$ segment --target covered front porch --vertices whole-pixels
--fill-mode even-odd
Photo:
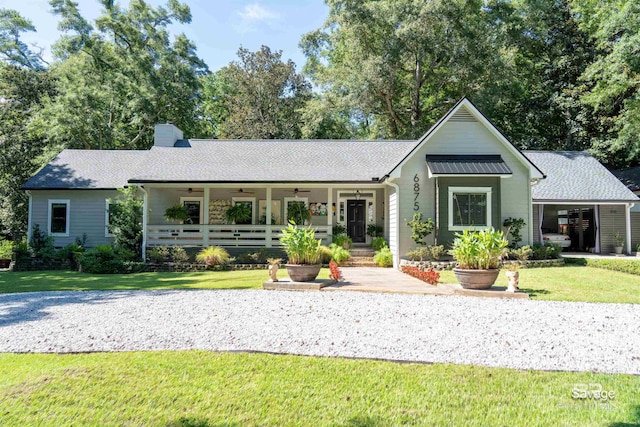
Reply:
[[[385,205],[386,186],[379,184],[343,184],[335,185],[298,183],[292,184],[258,184],[242,183],[220,184],[193,183],[145,183],[141,185],[144,202],[144,247],[177,245],[202,247],[211,245],[242,248],[279,248],[282,229],[287,227],[288,221],[296,218],[295,211],[302,208],[309,213],[305,222],[316,230],[316,237],[322,240],[322,244],[330,244],[334,226],[342,226],[356,244],[369,244],[372,237],[367,235],[367,226],[376,225],[387,232]],[[229,221],[226,214],[229,208],[239,204],[243,204],[250,213],[249,217],[236,221]],[[167,207],[183,206],[187,210],[189,218],[185,221],[172,220],[165,217]]]

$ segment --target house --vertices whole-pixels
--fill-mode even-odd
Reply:
[[[640,166],[611,171],[612,173],[636,195],[640,196]],[[632,241],[633,248],[637,248],[640,243],[640,202],[631,209],[631,219]]]
[[[435,221],[436,229],[427,242],[449,245],[457,232],[467,228],[501,228],[506,217],[523,218],[528,226],[521,232],[524,244],[540,241],[541,229],[562,226],[565,217],[572,222],[574,209],[592,209],[601,249],[606,252],[614,231],[629,231],[628,211],[637,198],[587,153],[561,154],[520,151],[504,137],[468,99],[463,98],[418,141],[291,140],[204,140],[184,139],[182,132],[170,123],[155,126],[154,147],[144,151],[65,150],[22,186],[29,194],[29,231],[36,224],[55,238],[55,244],[61,247],[86,232],[89,245],[109,243],[109,199],[117,196],[117,188],[136,184],[144,201],[144,248],[159,245],[205,246],[219,245],[231,248],[278,248],[280,231],[289,218],[292,209],[303,202],[312,213],[311,223],[317,230],[317,236],[328,242],[334,225],[342,224],[356,245],[371,243],[365,229],[372,224],[382,227],[397,266],[401,256],[415,247],[407,221],[417,212]],[[238,203],[249,205],[252,215],[247,224],[225,224],[224,213],[229,206]],[[182,224],[164,219],[165,209],[179,203],[188,208],[192,224]],[[556,210],[556,219],[552,221],[551,208]]]

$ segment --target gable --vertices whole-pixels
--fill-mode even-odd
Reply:
[[[467,98],[463,98],[428,131],[423,137],[419,139],[416,145],[394,168],[389,175],[394,176],[399,176],[400,170],[413,156],[420,156],[425,153],[435,155],[500,155],[519,164],[518,169],[524,169],[528,174],[529,179],[541,179],[545,177],[542,171],[500,133],[489,121]]]

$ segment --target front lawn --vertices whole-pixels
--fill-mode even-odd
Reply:
[[[230,354],[199,351],[180,352],[148,352],[60,355],[8,354],[0,355],[0,420],[3,426],[44,425],[271,426],[384,426],[397,425],[540,426],[544,425],[627,426],[640,424],[640,407],[637,400],[640,376],[528,371],[445,364],[405,364],[378,361],[255,354]],[[612,400],[573,399],[574,389],[597,388],[599,384],[604,391],[615,393]]]
[[[562,267],[520,269],[520,289],[529,294],[532,299],[564,301],[599,302],[616,303],[640,303],[640,276],[597,268],[585,266],[566,266]],[[457,283],[453,271],[442,271],[440,281],[442,283]],[[507,280],[502,270],[495,286],[507,286]]]
[[[6,272],[0,273],[0,293],[48,291],[112,290],[159,289],[241,289],[262,288],[262,283],[269,278],[267,270],[238,270],[236,271],[217,271],[182,273],[150,273],[102,275],[81,273],[69,271],[15,272]],[[328,278],[328,269],[322,269],[319,278]],[[280,278],[286,277],[286,270],[282,269],[277,273]]]

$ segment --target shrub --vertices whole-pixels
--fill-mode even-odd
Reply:
[[[457,233],[450,253],[457,261],[460,269],[494,269],[499,268],[500,258],[504,255],[506,246],[509,244],[504,238],[502,232],[490,228],[487,230],[477,231],[465,230],[461,233]]]
[[[535,260],[558,259],[562,251],[562,247],[555,243],[546,243],[544,244],[536,243],[531,247],[532,251],[532,258]]]
[[[369,224],[367,227],[366,233],[368,236],[375,237],[382,237],[383,231],[384,231],[383,227],[376,224]]]
[[[81,271],[88,273],[99,274],[111,274],[123,272],[124,269],[123,262],[118,256],[112,245],[99,245],[85,252],[80,263]]]
[[[430,250],[426,247],[422,246],[424,247],[419,247],[411,251],[407,252],[406,256],[411,260],[414,261],[422,261],[429,257],[430,255]]]
[[[436,261],[440,260],[444,254],[445,253],[445,249],[443,245],[430,245],[426,247],[427,249],[428,255],[431,260]]]
[[[401,271],[404,273],[435,286],[438,284],[440,278],[440,274],[432,268],[428,270],[424,270],[418,267],[414,266],[402,266]]]
[[[506,235],[511,235],[512,239],[509,246],[512,248],[516,248],[518,244],[522,239],[520,232],[521,230],[526,224],[523,218],[515,218],[509,217],[503,221],[503,226],[507,228]]]
[[[25,260],[31,258],[31,252],[27,243],[25,239],[21,241],[16,243],[14,241],[13,250],[13,255],[12,257],[14,261],[20,261]]]
[[[332,249],[329,247],[322,245],[319,247],[320,257],[320,262],[323,264],[328,264],[332,260],[333,254]]]
[[[388,247],[384,247],[375,253],[373,259],[379,266],[384,267],[389,267],[393,265],[393,255]]]
[[[228,252],[223,248],[219,246],[210,246],[203,249],[198,253],[196,257],[196,261],[204,264],[208,266],[215,266],[224,265],[228,264],[231,260]]]
[[[170,253],[168,247],[164,246],[153,247],[149,252],[148,255],[149,260],[154,263],[162,263],[166,262],[169,257]]]
[[[321,240],[315,238],[315,231],[310,227],[299,227],[294,224],[289,224],[287,228],[282,230],[282,234],[280,240],[288,257],[288,263],[293,264],[314,264],[318,263],[320,256],[320,252]]]
[[[605,269],[631,274],[636,275],[640,275],[640,262],[636,260],[614,259],[586,259],[586,265],[597,268]]]
[[[423,216],[422,213],[419,212],[414,214],[412,220],[407,222],[407,225],[412,228],[412,233],[411,237],[415,243],[421,246],[425,245],[424,239],[434,230],[435,224],[431,218],[429,218],[425,221],[422,220]]]
[[[346,234],[346,228],[345,226],[341,224],[337,224],[332,227],[332,236],[337,236]]]
[[[350,255],[349,251],[338,245],[334,243],[333,242],[330,246],[330,250],[332,254],[331,259],[337,262],[337,263],[341,263],[349,259]]]
[[[171,257],[174,263],[181,264],[185,264],[189,262],[190,258],[188,254],[184,248],[178,246],[174,246],[171,251]]]
[[[251,252],[240,255],[238,262],[245,264],[262,264],[266,262],[268,254],[268,250],[265,248],[261,248],[256,252]]]
[[[338,235],[336,236],[334,235],[332,240],[336,245],[344,247],[347,249],[351,248],[353,243],[351,238],[346,235]]]
[[[80,264],[84,255],[85,248],[77,243],[73,243],[64,247],[59,250],[57,256],[61,261],[66,259],[68,262],[71,269],[76,270],[80,269]]]
[[[2,239],[0,239],[0,258],[4,259],[8,259],[12,258],[13,250],[13,242]]]
[[[528,245],[526,245],[516,249],[510,249],[508,253],[509,259],[513,259],[521,261],[526,261],[532,256],[533,252],[532,248]]]
[[[52,236],[48,236],[45,232],[41,231],[38,224],[37,224],[32,227],[31,238],[29,242],[29,245],[34,254],[34,255],[38,256],[39,253],[44,250],[47,251],[53,247],[53,240],[54,240]]]
[[[372,250],[377,251],[383,248],[383,247],[387,247],[388,245],[387,241],[382,237],[375,237],[372,241]]]
[[[332,260],[329,264],[330,276],[331,279],[336,281],[340,281],[342,278],[342,274],[340,270],[336,261]]]

